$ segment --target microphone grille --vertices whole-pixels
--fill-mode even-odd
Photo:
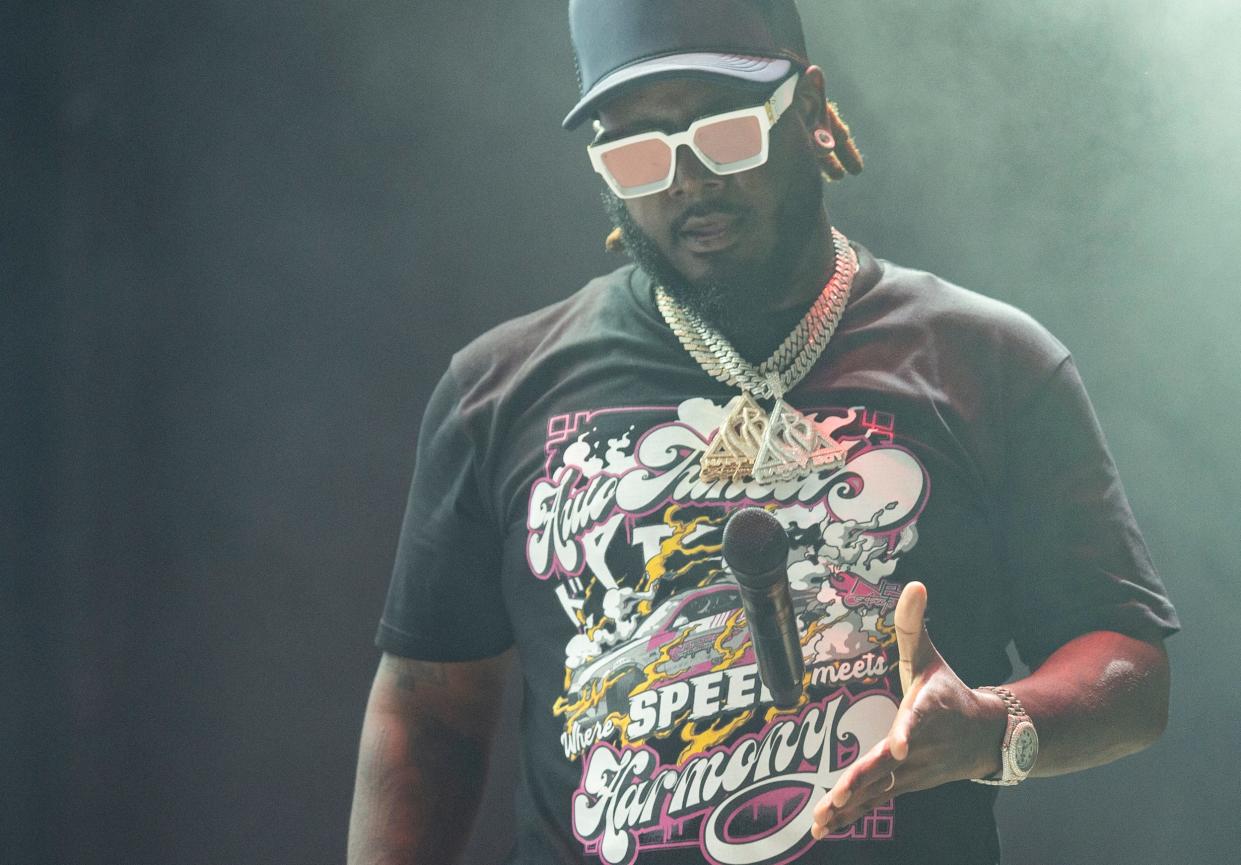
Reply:
[[[748,507],[735,512],[725,525],[723,536],[723,558],[740,580],[746,575],[759,575],[768,573],[774,569],[786,565],[789,549],[787,535],[777,519],[765,510],[755,507]]]

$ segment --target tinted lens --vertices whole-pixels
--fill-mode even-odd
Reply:
[[[724,120],[704,125],[695,131],[694,138],[695,144],[703,154],[718,165],[723,166],[753,158],[762,151],[762,130],[758,118],[750,116]]]
[[[601,161],[619,187],[626,189],[635,189],[664,179],[669,173],[671,162],[671,150],[665,142],[657,139],[652,139],[618,147],[601,155]]]

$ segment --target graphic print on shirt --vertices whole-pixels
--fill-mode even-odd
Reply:
[[[564,759],[581,763],[581,781],[570,807],[572,827],[585,852],[608,865],[629,865],[645,850],[693,847],[717,865],[775,865],[792,860],[814,843],[809,833],[813,807],[853,760],[882,739],[895,716],[900,696],[893,613],[901,584],[893,577],[902,556],[917,544],[916,524],[930,493],[924,466],[896,441],[894,417],[862,408],[803,410],[823,432],[849,449],[844,466],[768,486],[752,480],[702,482],[698,464],[729,407],[695,398],[675,407],[611,409],[558,416],[549,420],[546,473],[531,488],[526,552],[532,572],[554,590],[575,632],[565,645],[564,693],[548,709],[561,723]],[[720,561],[722,530],[729,513],[744,506],[765,507],[780,520],[790,539],[788,571],[806,668],[804,699],[792,710],[777,710],[759,678],[736,583]],[[833,842],[891,839],[896,816],[890,802],[832,837]]]

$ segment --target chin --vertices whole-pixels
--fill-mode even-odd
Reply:
[[[675,254],[667,257],[688,280],[727,280],[731,278],[744,278],[765,266],[771,255],[756,254],[743,248],[740,243],[726,249],[708,252],[699,252],[677,248]]]
[[[728,279],[738,271],[735,262],[725,262],[718,260],[704,261],[696,256],[686,256],[671,260],[682,277],[688,282],[692,284],[712,283]]]

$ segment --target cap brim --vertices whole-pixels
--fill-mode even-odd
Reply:
[[[745,55],[710,53],[686,53],[653,58],[620,68],[600,79],[579,101],[564,119],[561,125],[566,129],[573,129],[589,116],[593,109],[601,103],[620,94],[622,90],[640,81],[658,78],[701,75],[720,76],[756,83],[773,83],[786,77],[793,65],[788,59]]]

